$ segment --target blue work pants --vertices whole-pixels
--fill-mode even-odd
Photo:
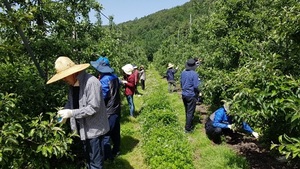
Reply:
[[[119,153],[120,149],[121,136],[120,135],[120,116],[117,114],[113,114],[109,116],[108,121],[109,119],[110,130],[104,137],[104,141],[103,139],[104,145],[104,159],[112,159]],[[113,145],[113,146],[112,150],[111,148],[111,141]]]
[[[83,146],[86,157],[87,163],[87,168],[90,169],[103,169],[103,146],[103,136],[100,136],[95,138],[84,140],[83,142]]]
[[[193,130],[193,123],[194,115],[196,107],[196,101],[197,101],[195,97],[193,96],[186,96],[182,95],[182,99],[184,104],[186,116],[185,130],[189,132]]]
[[[133,99],[133,95],[130,95],[126,96],[129,106],[130,114],[130,116],[134,116],[135,107],[134,104]]]

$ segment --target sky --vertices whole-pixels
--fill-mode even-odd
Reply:
[[[103,8],[102,12],[105,16],[109,17],[110,16],[114,16],[114,23],[117,24],[132,20],[146,16],[164,9],[169,9],[178,6],[182,5],[187,2],[189,2],[189,0],[98,0],[99,3],[102,4]],[[101,16],[102,18],[103,25],[108,25],[109,21],[103,16]],[[95,22],[94,12],[91,12],[90,16],[91,22]]]

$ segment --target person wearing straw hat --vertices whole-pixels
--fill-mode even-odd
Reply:
[[[120,144],[121,140],[120,129],[121,105],[120,90],[120,82],[118,76],[113,73],[114,69],[110,67],[110,64],[108,58],[104,57],[99,57],[99,59],[95,61],[91,61],[91,65],[99,72],[99,79],[102,86],[102,90],[103,96],[105,103],[110,127],[110,131],[104,136],[104,160],[113,160],[116,156],[120,154]],[[111,147],[110,141],[112,141],[113,146]]]
[[[103,149],[102,151],[103,144],[102,140],[104,135],[109,131],[109,124],[104,101],[101,90],[101,85],[97,78],[85,72],[85,71],[89,66],[91,64],[76,64],[69,58],[65,56],[60,56],[55,62],[56,73],[53,77],[48,80],[47,84],[50,84],[59,80],[63,80],[69,85],[69,89],[68,100],[63,109],[58,111],[57,114],[61,119],[58,123],[65,123],[70,118],[71,130],[79,134],[83,144],[83,149],[86,155],[87,164],[87,168],[99,169],[103,169]]]
[[[175,66],[171,63],[168,63],[168,66],[166,74],[166,78],[168,82],[168,89],[169,93],[173,92],[176,88],[176,83],[175,78],[174,76],[178,69],[178,65],[175,69],[173,67]]]
[[[127,99],[128,105],[129,103],[130,116],[133,117],[134,117],[135,106],[134,103],[133,98],[135,90],[136,85],[135,84],[135,75],[133,73],[134,68],[133,67],[131,64],[127,64],[122,67],[122,68],[124,75],[124,80],[122,80],[123,85],[124,83],[125,88],[124,93]]]
[[[185,130],[186,134],[192,132],[194,126],[193,125],[194,114],[195,112],[197,100],[199,94],[199,90],[198,88],[200,84],[200,81],[198,75],[195,70],[198,65],[197,65],[195,60],[194,59],[190,59],[186,61],[185,67],[186,69],[182,72],[180,77],[180,81],[182,92],[182,99],[184,104],[186,116]]]
[[[223,104],[223,106],[218,109],[208,117],[205,126],[206,133],[209,139],[211,139],[214,143],[219,144],[222,142],[221,139],[221,135],[225,135],[234,136],[234,131],[236,128],[235,124],[233,122],[233,116],[229,115],[231,103],[224,100],[222,100]],[[242,122],[242,129],[248,133],[251,133],[255,138],[259,138],[259,134],[252,129],[246,122]]]

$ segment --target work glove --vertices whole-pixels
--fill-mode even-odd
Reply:
[[[122,80],[122,83],[125,84],[128,82],[126,80]]]
[[[237,129],[235,124],[233,123],[234,124],[230,124],[229,123],[228,128],[235,132]]]
[[[260,136],[259,135],[258,133],[253,131],[252,134],[256,139]]]
[[[64,123],[68,118],[72,117],[73,114],[71,109],[62,109],[64,110],[59,110],[57,113],[59,118],[58,122],[60,123]]]

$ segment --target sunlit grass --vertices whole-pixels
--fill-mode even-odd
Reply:
[[[190,134],[185,134],[187,136],[193,151],[193,160],[195,168],[200,169],[210,169],[237,168],[235,169],[242,168],[247,168],[247,162],[245,158],[238,155],[225,144],[218,145],[214,145],[206,136],[204,128],[204,124],[199,123],[203,118],[199,112],[195,112],[195,128],[194,132]],[[175,92],[173,93],[167,93],[169,99],[172,104],[173,109],[175,114],[178,115],[179,121],[182,127],[182,131],[184,131],[185,115],[183,103],[181,97],[180,92]],[[160,82],[163,83],[167,92],[167,83],[164,79]]]
[[[146,89],[144,92],[139,86],[138,88],[139,92],[143,94],[139,98],[136,94],[134,97],[134,101],[136,109],[136,118],[129,117],[128,105],[125,98],[122,102],[121,134],[122,138],[121,147],[121,155],[115,159],[116,160],[112,163],[105,162],[105,168],[115,169],[119,168],[126,169],[130,169],[134,168],[139,169],[145,169],[149,168],[145,162],[141,145],[142,140],[140,124],[139,123],[139,114],[143,112],[143,106],[147,104],[147,100],[143,100],[147,95],[154,92],[157,87],[159,87],[166,91],[160,94],[166,95],[170,102],[175,115],[177,115],[183,132],[184,132],[185,114],[183,104],[180,93],[175,92],[173,93],[168,93],[168,88],[166,80],[161,77],[155,70],[151,69],[147,71]],[[239,168],[247,169],[247,162],[245,158],[238,155],[225,144],[215,145],[207,138],[204,129],[204,124],[200,123],[201,116],[199,112],[196,112],[195,116],[197,123],[196,123],[194,132],[189,134],[184,134],[188,139],[193,152],[193,162],[196,169],[241,169]]]

